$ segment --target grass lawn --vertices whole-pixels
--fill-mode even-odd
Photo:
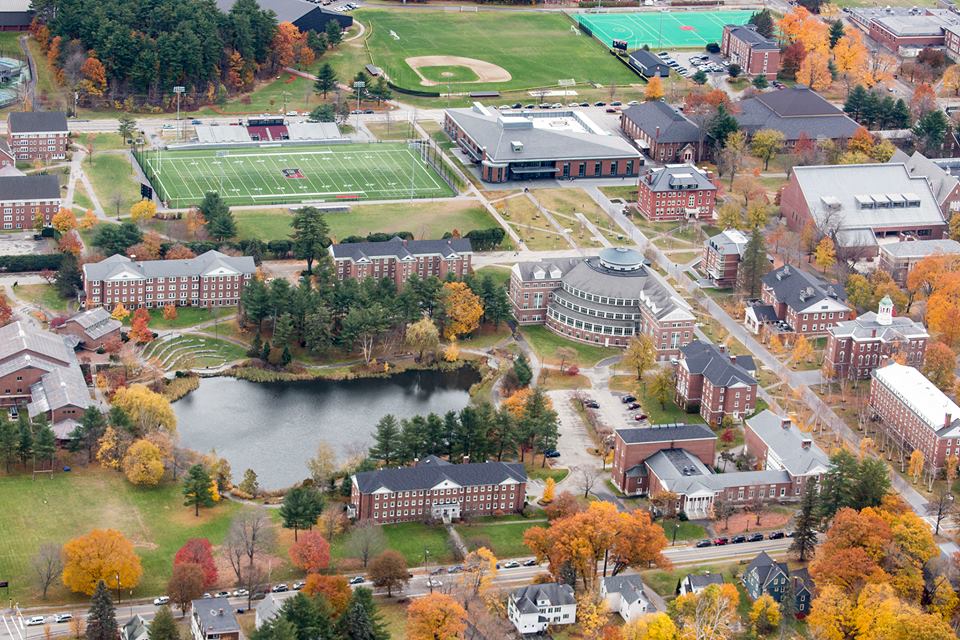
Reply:
[[[380,140],[406,140],[418,138],[420,137],[410,122],[405,120],[388,123],[384,122],[370,122],[366,126],[374,136]]]
[[[82,183],[78,181],[75,186],[73,205],[76,207],[82,208],[84,213],[88,210],[93,210],[93,203]]]
[[[638,191],[636,186],[602,186],[598,188],[609,198],[620,198],[629,203],[636,202],[638,197]]]
[[[478,349],[487,349],[495,345],[511,335],[509,327],[504,322],[498,329],[494,329],[491,325],[485,325],[476,331],[469,337],[459,340],[458,343],[461,348]]]
[[[501,559],[529,555],[530,551],[523,542],[523,535],[526,530],[535,526],[547,526],[546,522],[515,522],[502,524],[476,524],[458,525],[456,529],[472,551],[479,546],[485,546],[489,543],[495,556]],[[471,544],[474,539],[479,544]]]
[[[355,12],[356,17],[371,29],[366,41],[373,63],[383,68],[395,83],[404,87],[423,89],[420,78],[406,62],[407,57],[441,55],[471,58],[498,65],[510,74],[509,81],[468,83],[456,88],[461,91],[519,89],[556,86],[559,77],[574,78],[579,84],[588,82],[625,84],[638,83],[637,77],[606,52],[601,44],[591,38],[571,31],[572,22],[561,14],[511,13],[508,20],[499,12],[475,13],[367,10]],[[558,69],[557,61],[563,61],[562,74]],[[463,80],[462,71],[453,80]],[[442,78],[444,85],[449,78]]]
[[[95,153],[92,162],[83,162],[83,169],[89,177],[101,205],[109,215],[116,214],[118,200],[121,215],[128,213],[132,205],[140,200],[140,185],[132,172],[129,160],[125,154],[115,153]]]
[[[93,135],[94,156],[100,151],[111,150],[127,149],[128,146],[118,133],[98,133]],[[90,134],[78,136],[77,140],[82,146],[86,146],[89,141],[88,137]]]
[[[550,331],[544,326],[525,326],[520,329],[521,333],[537,354],[543,361],[553,364],[560,364],[560,358],[555,355],[558,348],[563,347],[572,348],[577,354],[575,363],[582,367],[592,366],[601,360],[622,353],[619,349],[584,344],[568,340]]]
[[[590,389],[592,385],[589,379],[580,374],[570,376],[566,372],[562,375],[556,370],[550,370],[546,378],[542,375],[538,385],[544,390],[573,389]]]
[[[484,229],[498,226],[491,216],[478,204],[472,201],[456,200],[418,203],[402,202],[386,205],[361,205],[353,207],[346,213],[333,213],[326,216],[332,238],[340,239],[353,235],[365,236],[373,232],[393,232],[408,231],[419,239],[439,239],[447,232],[456,229],[463,235],[474,229]],[[292,214],[287,208],[256,210],[234,210],[240,239],[257,238],[265,241],[290,238]]]
[[[569,469],[563,468],[556,468],[546,467],[542,468],[538,465],[527,465],[527,474],[529,479],[541,480],[545,480],[552,477],[556,483],[561,482],[569,473]]]
[[[509,282],[511,277],[511,270],[502,266],[493,265],[475,269],[475,276],[481,280],[488,275],[492,277],[493,281],[497,284],[506,286]]]
[[[376,606],[390,638],[404,638],[408,635],[406,633],[407,621],[407,610],[406,606],[390,599],[377,599]]]
[[[681,521],[674,519],[666,519],[655,522],[665,531],[668,542],[672,542],[675,528],[676,530],[676,540],[681,541],[698,540],[706,537],[706,530],[701,526],[695,523],[688,521]],[[676,528],[678,524],[680,528]]]
[[[201,510],[200,518],[195,518],[191,509],[183,507],[180,485],[169,483],[157,488],[137,488],[128,483],[120,473],[92,467],[32,480],[29,474],[4,477],[0,482],[0,504],[5,505],[0,520],[0,539],[4,540],[0,553],[0,574],[10,581],[10,597],[22,603],[36,601],[29,564],[31,558],[44,542],[61,543],[98,527],[117,528],[132,541],[143,564],[143,577],[133,596],[144,597],[164,592],[171,568],[171,559],[178,548],[190,537],[207,537],[215,547],[222,542],[232,518],[242,507],[236,503],[223,502],[211,509]],[[53,599],[69,598],[73,601],[87,603],[87,596],[71,596],[58,582],[50,594]]]
[[[276,79],[260,84],[250,93],[230,98],[225,104],[213,107],[208,106],[193,115],[217,115],[279,113],[284,109],[308,112],[323,103],[320,95],[313,92],[313,82],[308,79],[288,73],[283,73]]]
[[[733,574],[738,566],[737,564],[725,564],[721,565],[706,565],[679,567],[668,571],[660,570],[649,570],[641,573],[644,582],[652,587],[660,596],[670,597],[674,595],[678,582],[689,573],[722,573],[727,582],[733,582]]]
[[[68,301],[60,296],[55,287],[49,284],[34,284],[32,285],[18,285],[14,291],[17,297],[50,311],[64,313],[67,311]]]
[[[417,522],[411,522],[382,526],[389,548],[402,554],[410,567],[423,565],[425,549],[429,551],[429,558],[431,563],[447,563],[454,559],[448,542],[449,538],[446,529],[441,526],[432,526]]]
[[[653,398],[649,392],[653,373],[645,373],[646,385],[637,385],[633,387],[644,412],[648,415],[651,424],[678,423],[705,423],[698,413],[688,413],[675,404],[671,395],[665,403],[665,407],[662,407],[658,399]]]

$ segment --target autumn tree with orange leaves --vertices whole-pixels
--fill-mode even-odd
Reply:
[[[931,85],[927,83],[919,83],[916,87],[910,101],[910,107],[912,115],[917,119],[924,114],[937,109],[938,105],[936,95]]]
[[[330,561],[330,545],[320,532],[309,530],[300,533],[298,540],[290,546],[289,555],[292,563],[297,567],[309,573],[316,573],[326,568]]]
[[[294,65],[301,68],[310,66],[315,61],[315,55],[312,49],[307,45],[307,35],[290,22],[280,22],[277,27],[271,47],[274,64],[278,67],[288,67]]]
[[[149,327],[150,317],[149,313],[145,308],[141,307],[135,310],[131,323],[131,328],[129,332],[130,339],[140,344],[146,344],[153,340],[153,334]]]
[[[870,72],[870,68],[868,64],[869,53],[858,30],[850,29],[837,43],[833,49],[834,66],[839,74],[843,77],[848,94],[853,84],[861,84],[868,88],[875,84],[876,80]]]
[[[78,224],[76,216],[72,210],[64,208],[60,208],[58,212],[54,214],[51,220],[51,226],[57,231],[62,234],[66,233],[76,228]]]
[[[118,586],[117,579],[124,588],[133,589],[139,584],[143,571],[140,559],[134,551],[133,544],[119,531],[112,529],[95,529],[88,533],[69,540],[63,547],[64,566],[62,576],[63,583],[72,591],[92,596],[98,582],[102,580],[114,589]]]
[[[107,85],[105,67],[95,55],[90,55],[81,66],[80,71],[82,78],[79,84],[80,91],[89,97],[98,97],[103,95]]]
[[[943,273],[939,278],[938,282],[928,299],[926,316],[928,328],[945,343],[952,348],[960,347],[960,322],[956,322],[960,314],[960,272],[952,271]]]
[[[463,637],[467,627],[466,623],[467,613],[460,604],[449,595],[438,593],[433,593],[417,599],[408,606],[407,615],[406,637],[410,640],[452,640]]]
[[[604,576],[609,569],[615,575],[630,567],[655,565],[668,568],[671,564],[661,553],[668,544],[662,528],[652,523],[649,513],[644,510],[636,510],[631,513],[620,513],[611,502],[594,502],[584,511],[551,521],[549,527],[533,527],[525,532],[523,540],[540,561],[548,561],[550,574],[559,579],[561,570],[566,566],[572,567],[585,589],[592,589],[596,586],[600,562]]]
[[[306,576],[303,592],[310,596],[323,595],[329,607],[333,617],[337,618],[345,612],[350,603],[352,590],[345,577],[338,575],[327,575],[316,573],[312,573]]]

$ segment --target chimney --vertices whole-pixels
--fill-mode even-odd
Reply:
[[[788,417],[782,417],[781,420],[781,428],[785,430],[791,429],[790,428],[792,423],[790,418]]]
[[[402,245],[403,247],[407,247],[407,244],[408,242],[406,238],[403,238],[402,241]]]
[[[654,140],[657,141],[659,140],[660,128],[658,125],[655,130],[655,133]]]
[[[871,333],[871,337],[876,337],[876,332],[877,334],[876,328],[873,328]]]
[[[945,417],[944,426],[950,426],[953,420],[952,418],[952,414],[946,412]]]
[[[462,460],[462,464],[468,464],[470,461],[470,457],[469,455],[465,455]]]
[[[812,444],[812,440],[808,439],[804,439],[803,441],[802,439],[802,447],[804,450],[808,450],[811,448]]]
[[[726,351],[726,346],[722,344],[721,344],[717,346],[719,353],[725,353]]]
[[[737,363],[737,356],[736,356],[732,353],[730,353],[729,356],[731,364],[736,365]]]
[[[223,608],[220,608],[218,611],[218,616],[222,616],[224,615],[224,611]]]

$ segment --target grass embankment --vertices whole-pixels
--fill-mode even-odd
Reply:
[[[620,354],[621,350],[610,347],[604,347],[578,343],[555,334],[543,326],[525,326],[520,329],[521,333],[544,363],[560,365],[561,360],[556,354],[557,349],[563,347],[571,348],[576,352],[575,361],[571,363],[567,360],[566,364],[577,364],[580,368],[593,366],[602,359]]]
[[[511,558],[532,554],[523,541],[523,535],[526,530],[535,526],[547,526],[546,522],[540,522],[519,522],[458,525],[456,528],[469,549],[473,550],[478,547],[485,546],[491,549],[497,558]]]

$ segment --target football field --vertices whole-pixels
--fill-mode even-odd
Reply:
[[[143,154],[141,165],[161,199],[174,208],[182,208],[198,204],[207,192],[218,192],[228,205],[273,204],[293,204],[312,201],[380,200],[452,196],[454,190],[421,158],[420,152],[404,143],[382,143],[284,147],[150,151]]]
[[[701,48],[711,42],[720,43],[724,24],[746,24],[753,12],[741,10],[725,10],[721,11],[664,11],[637,13],[613,13],[579,14],[575,18],[592,32],[593,36],[609,47],[614,39],[627,41],[629,49],[636,49],[646,45],[653,49],[668,48]]]

